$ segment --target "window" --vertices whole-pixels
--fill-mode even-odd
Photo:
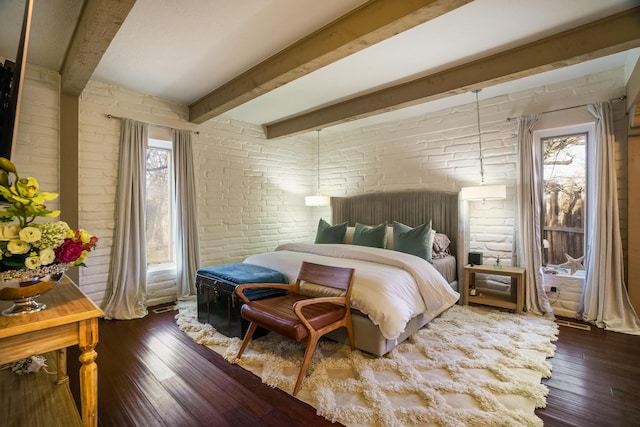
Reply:
[[[171,142],[149,138],[146,156],[146,227],[147,249],[147,271],[165,270],[175,268],[175,235],[174,220],[173,155]]]
[[[564,135],[556,135],[540,138],[540,144],[542,151],[544,192],[542,202],[542,230],[543,265],[557,265],[567,262],[567,255],[575,259],[584,256],[585,215],[587,184],[587,173],[586,152],[588,137],[588,132],[583,132]]]

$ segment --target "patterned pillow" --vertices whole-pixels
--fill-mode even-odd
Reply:
[[[447,235],[445,234],[440,233],[436,233],[434,237],[433,246],[433,250],[435,253],[439,253],[444,252],[448,249],[451,242]]]

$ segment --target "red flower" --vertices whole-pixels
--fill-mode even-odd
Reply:
[[[62,245],[54,249],[54,252],[58,261],[64,263],[69,263],[74,261],[78,259],[81,255],[83,250],[81,241],[76,241],[69,239],[65,239]]]
[[[97,237],[93,236],[92,235],[89,242],[83,245],[83,250],[90,251],[94,248],[99,239]]]

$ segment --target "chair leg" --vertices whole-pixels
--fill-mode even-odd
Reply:
[[[310,334],[307,339],[306,348],[303,360],[297,380],[293,392],[293,396],[297,395],[303,379],[308,368],[308,366],[315,350],[318,341],[320,337],[318,334]]]
[[[239,359],[248,345],[258,325],[254,322],[251,322],[247,331],[244,338],[238,353],[236,357]]]
[[[355,343],[353,330],[351,322],[348,322],[345,326],[347,330],[348,334],[349,341],[350,343],[351,351],[354,351],[355,349]]]

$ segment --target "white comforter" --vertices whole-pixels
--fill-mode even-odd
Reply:
[[[388,339],[394,339],[404,332],[406,325],[412,318],[421,313],[429,320],[457,302],[459,296],[430,263],[416,256],[390,250],[343,244],[314,244],[293,243],[280,246],[273,252],[259,254],[248,257],[244,262],[259,265],[279,271],[286,275],[291,282],[295,281],[303,261],[335,266],[350,267],[355,269],[352,297],[352,307],[366,314],[374,324],[378,325],[383,336]]]

